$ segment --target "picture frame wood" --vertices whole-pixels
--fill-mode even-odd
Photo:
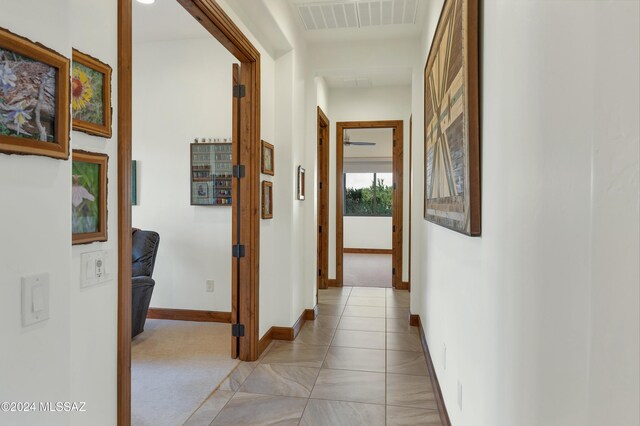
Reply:
[[[298,166],[297,171],[297,199],[301,201],[305,201],[305,192],[306,194],[305,188],[306,184],[305,177],[306,172],[304,168],[302,166]]]
[[[273,183],[268,181],[262,181],[262,206],[261,210],[262,214],[262,219],[273,219]]]
[[[261,172],[264,174],[274,176],[275,167],[274,150],[274,145],[273,145],[263,140],[261,142]]]
[[[76,49],[72,50],[72,122],[73,130],[83,132],[92,135],[108,138],[112,138],[112,117],[111,94],[111,84],[112,68],[107,64],[95,58]],[[86,73],[82,73],[82,79],[80,75],[80,67],[84,67],[102,76],[101,83],[96,82],[101,88],[101,96],[98,94],[93,94],[90,99],[84,100],[82,93],[86,86],[91,86],[90,82],[86,80]],[[95,120],[90,119],[88,114],[82,112],[77,105],[81,103],[86,105],[85,109],[94,106],[95,109],[99,108],[99,119]],[[96,88],[89,88],[93,92]]]
[[[0,152],[8,154],[36,155],[65,160],[69,159],[70,125],[69,96],[70,90],[70,59],[39,43],[35,43],[4,28],[0,28]]]
[[[107,189],[108,155],[80,150],[73,150],[72,155],[72,244],[75,245],[96,242],[103,242],[108,240],[107,225]],[[93,176],[82,176],[80,172],[87,170]]]
[[[469,236],[481,236],[481,169],[480,145],[479,28],[478,8],[480,0],[445,0],[424,70],[424,116],[425,171],[424,180],[424,216],[426,220]]]

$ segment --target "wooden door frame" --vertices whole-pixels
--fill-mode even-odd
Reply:
[[[260,138],[260,55],[258,51],[215,0],[177,0],[190,14],[241,62],[240,83],[245,86],[245,94],[241,101],[240,114],[242,122],[239,131],[239,149],[234,151],[234,165],[245,165],[245,177],[234,184],[234,200],[242,200],[238,215],[241,225],[239,238],[234,228],[232,244],[244,244],[245,256],[238,259],[234,258],[234,274],[232,287],[236,287],[240,295],[238,309],[240,321],[245,327],[245,336],[240,339],[239,358],[247,362],[258,359],[259,321],[259,256]],[[118,263],[118,288],[117,421],[119,426],[129,426],[131,421],[131,213],[132,73],[132,0],[118,0]],[[237,219],[234,215],[234,227]]]
[[[412,249],[412,209],[414,192],[413,169],[413,133],[412,114],[409,121],[409,198],[408,209],[409,213],[408,217],[409,221],[408,226],[408,274],[407,273],[408,279],[406,285],[406,290],[411,291],[411,275],[412,271],[411,267],[412,263],[411,259]]]
[[[348,129],[373,129],[390,128],[394,130],[395,139],[393,146],[393,175],[394,183],[392,220],[393,232],[392,250],[393,254],[392,266],[395,271],[392,280],[392,286],[397,289],[406,289],[406,284],[402,280],[403,236],[403,120],[391,120],[387,121],[364,121],[336,122],[336,285],[340,287],[344,285],[343,257],[344,253],[344,234],[343,211],[344,189],[343,185],[344,163],[344,131]]]
[[[328,288],[329,223],[329,187],[330,183],[329,174],[330,148],[330,120],[318,105],[317,110],[317,153],[318,183],[316,187],[318,196],[317,199],[317,229],[318,233],[317,248],[317,265],[318,269],[317,286],[317,290]]]

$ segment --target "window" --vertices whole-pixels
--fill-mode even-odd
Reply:
[[[392,216],[392,186],[393,177],[392,173],[345,173],[344,178],[344,216]]]

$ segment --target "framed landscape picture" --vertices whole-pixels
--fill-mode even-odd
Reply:
[[[72,161],[72,240],[73,244],[84,244],[99,241],[107,241],[107,178],[108,156],[106,155],[77,150],[73,150]]]
[[[71,93],[73,125],[73,129],[94,135],[110,138],[112,134],[111,111],[111,76],[112,70],[110,66],[86,54],[74,49],[72,59],[72,70]]]
[[[69,159],[69,76],[70,72],[69,59],[47,48],[0,28],[0,152],[12,154],[25,154],[47,156],[59,159]]]
[[[303,201],[305,200],[305,170],[302,166],[298,166],[297,173],[297,199]]]
[[[262,215],[262,219],[273,219],[273,186],[272,182],[264,181],[262,183],[262,209],[261,207]]]
[[[262,140],[261,157],[261,169],[262,173],[273,176],[275,168],[274,167],[274,146],[266,141]]]
[[[479,236],[481,231],[480,140],[479,117],[478,43],[478,0],[445,0],[424,72],[425,94],[425,199],[424,214],[426,220],[470,236]]]

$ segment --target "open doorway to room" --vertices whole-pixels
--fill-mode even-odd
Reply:
[[[260,54],[214,0],[170,0],[144,6],[128,0],[119,0],[118,147],[119,206],[118,424],[183,424],[240,360],[252,361],[258,357],[258,239],[259,170]],[[156,297],[141,304],[131,280],[139,255],[147,263],[157,257],[154,278],[159,281]],[[136,245],[141,231],[132,231],[132,217],[137,227],[163,231],[151,254],[141,255]],[[146,303],[151,305],[144,334],[135,317],[146,318]],[[137,195],[137,206],[132,209],[132,194]],[[140,24],[149,31],[137,32]],[[146,15],[147,23],[136,21]],[[132,186],[134,176],[138,185]]]
[[[402,140],[403,121],[374,121],[368,122],[337,122],[336,163],[336,280],[344,286],[385,287],[404,289],[402,280],[403,164]]]

